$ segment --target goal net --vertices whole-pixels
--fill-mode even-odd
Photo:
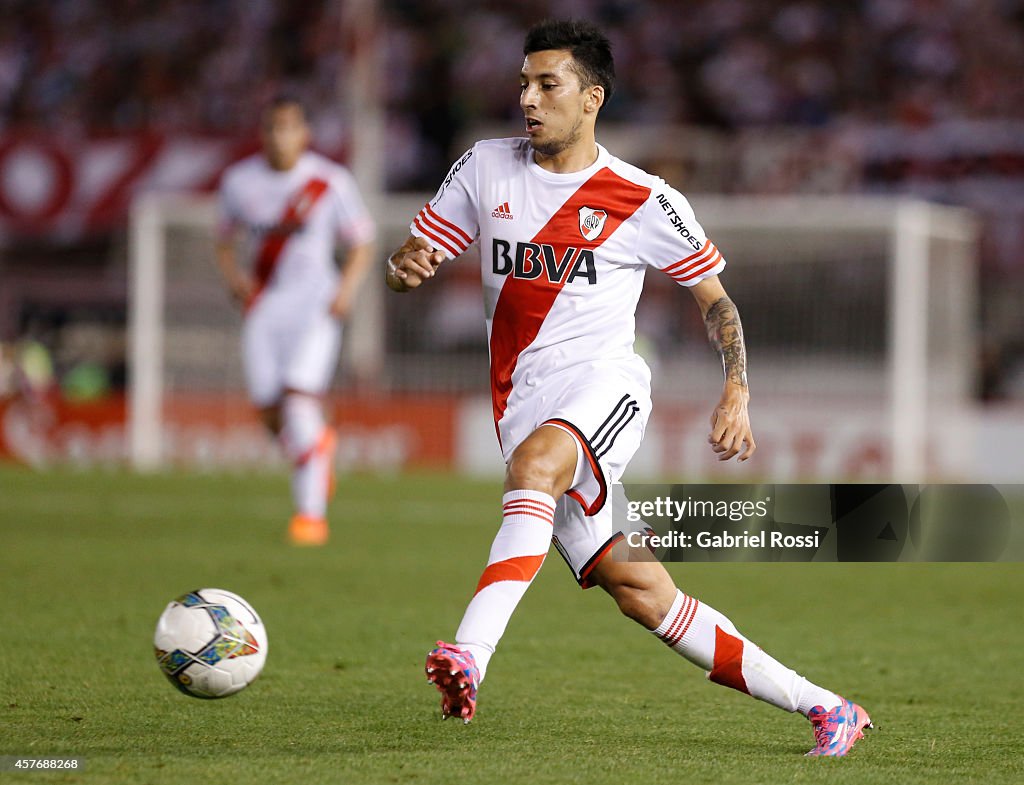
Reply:
[[[722,279],[742,314],[749,352],[752,417],[759,445],[758,460],[739,470],[714,463],[706,447],[707,419],[721,389],[721,372],[691,298],[666,276],[649,270],[637,320],[638,348],[654,369],[655,412],[632,473],[655,477],[712,478],[741,470],[772,481],[851,480],[915,482],[966,477],[970,455],[970,407],[973,381],[977,236],[975,224],[966,211],[915,201],[844,197],[748,198],[693,196],[696,214],[730,263]],[[214,264],[215,203],[207,197],[146,194],[134,203],[131,221],[129,452],[134,466],[145,470],[182,462],[232,465],[273,460],[277,452],[256,426],[245,402],[239,347],[240,316],[225,294]],[[472,249],[414,295],[391,295],[373,274],[347,327],[342,361],[334,387],[335,412],[349,419],[348,467],[399,468],[410,463],[473,471],[500,471],[487,398],[487,354],[477,260]],[[381,256],[405,239],[408,221],[427,199],[425,195],[386,196],[378,206]]]

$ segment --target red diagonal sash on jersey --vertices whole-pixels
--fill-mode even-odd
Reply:
[[[557,258],[563,258],[568,246],[584,249],[596,249],[625,221],[629,219],[650,195],[650,189],[628,181],[604,167],[584,183],[553,215],[531,242],[552,245]],[[532,280],[519,279],[509,275],[504,282],[495,307],[490,340],[492,402],[495,424],[503,417],[512,388],[512,376],[521,352],[535,340],[545,319],[565,282],[551,282],[543,276]],[[584,206],[605,210],[608,214],[603,232],[591,242],[584,239],[579,229],[579,209]]]
[[[305,221],[312,209],[328,188],[328,182],[322,179],[313,178],[292,195],[279,222],[281,230],[268,232],[258,253],[254,267],[255,291],[246,308],[252,307],[269,281],[280,259],[281,254],[291,232]]]

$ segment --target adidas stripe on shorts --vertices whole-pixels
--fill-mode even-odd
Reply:
[[[625,521],[625,515],[613,516],[612,509],[622,498],[620,479],[641,442],[651,409],[648,388],[618,369],[595,364],[590,368],[571,367],[550,377],[533,391],[532,395],[506,411],[499,424],[503,454],[507,463],[517,446],[539,427],[546,425],[558,427],[570,434],[577,443],[578,461],[573,485],[557,504],[554,521],[553,542],[583,588],[589,588],[588,574],[608,550],[627,533],[619,530]]]

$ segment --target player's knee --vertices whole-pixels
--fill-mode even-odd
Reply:
[[[646,588],[623,584],[607,588],[623,615],[650,629],[655,629],[661,622],[665,613],[661,611],[654,592]]]
[[[280,433],[282,426],[281,406],[275,405],[274,406],[262,407],[259,411],[259,415],[262,423],[272,434],[276,435]]]
[[[623,614],[649,629],[655,629],[664,620],[677,596],[678,592],[674,582],[658,561],[633,561],[614,558],[616,553],[613,549],[611,558],[603,558],[591,574],[592,580],[606,591],[615,601]]]
[[[561,476],[565,474],[565,470],[553,456],[538,450],[516,450],[508,463],[506,473],[506,490],[514,490],[527,489],[540,491],[555,497],[564,492],[565,488],[559,488]]]

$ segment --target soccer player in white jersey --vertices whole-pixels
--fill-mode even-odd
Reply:
[[[281,95],[267,106],[261,117],[262,151],[227,168],[220,187],[221,215],[217,261],[228,288],[246,311],[241,340],[248,393],[268,429],[277,436],[292,466],[292,489],[295,511],[289,526],[289,539],[298,545],[319,545],[328,541],[327,504],[333,489],[334,430],[325,421],[322,402],[337,363],[342,334],[342,323],[352,308],[356,292],[371,264],[375,228],[348,170],[309,149],[310,133],[303,106],[294,98]],[[239,264],[235,251],[241,240],[248,264]],[[339,272],[334,252],[340,247],[346,248]]]
[[[609,41],[588,22],[553,22],[537,24],[526,36],[520,100],[527,138],[480,141],[456,162],[436,194],[414,219],[408,239],[389,259],[385,280],[394,291],[413,290],[432,278],[445,260],[457,258],[473,240],[479,243],[490,352],[493,411],[501,449],[507,465],[502,519],[484,571],[451,645],[441,642],[427,655],[426,674],[442,693],[442,716],[474,717],[477,689],[513,611],[540,568],[552,540],[584,588],[597,584],[613,597],[624,614],[647,628],[683,657],[703,668],[711,680],[811,719],[816,742],[812,755],[844,755],[870,722],[865,710],[793,672],[743,636],[725,615],[679,590],[661,563],[606,557],[623,537],[612,516],[611,492],[640,442],[651,409],[648,366],[634,353],[634,315],[646,268],[653,267],[672,277],[693,295],[726,372],[722,394],[711,415],[710,446],[720,460],[750,458],[756,450],[749,419],[745,348],[739,315],[718,278],[726,262],[704,232],[685,198],[662,180],[616,158],[595,142],[595,120],[613,88],[614,70]]]

